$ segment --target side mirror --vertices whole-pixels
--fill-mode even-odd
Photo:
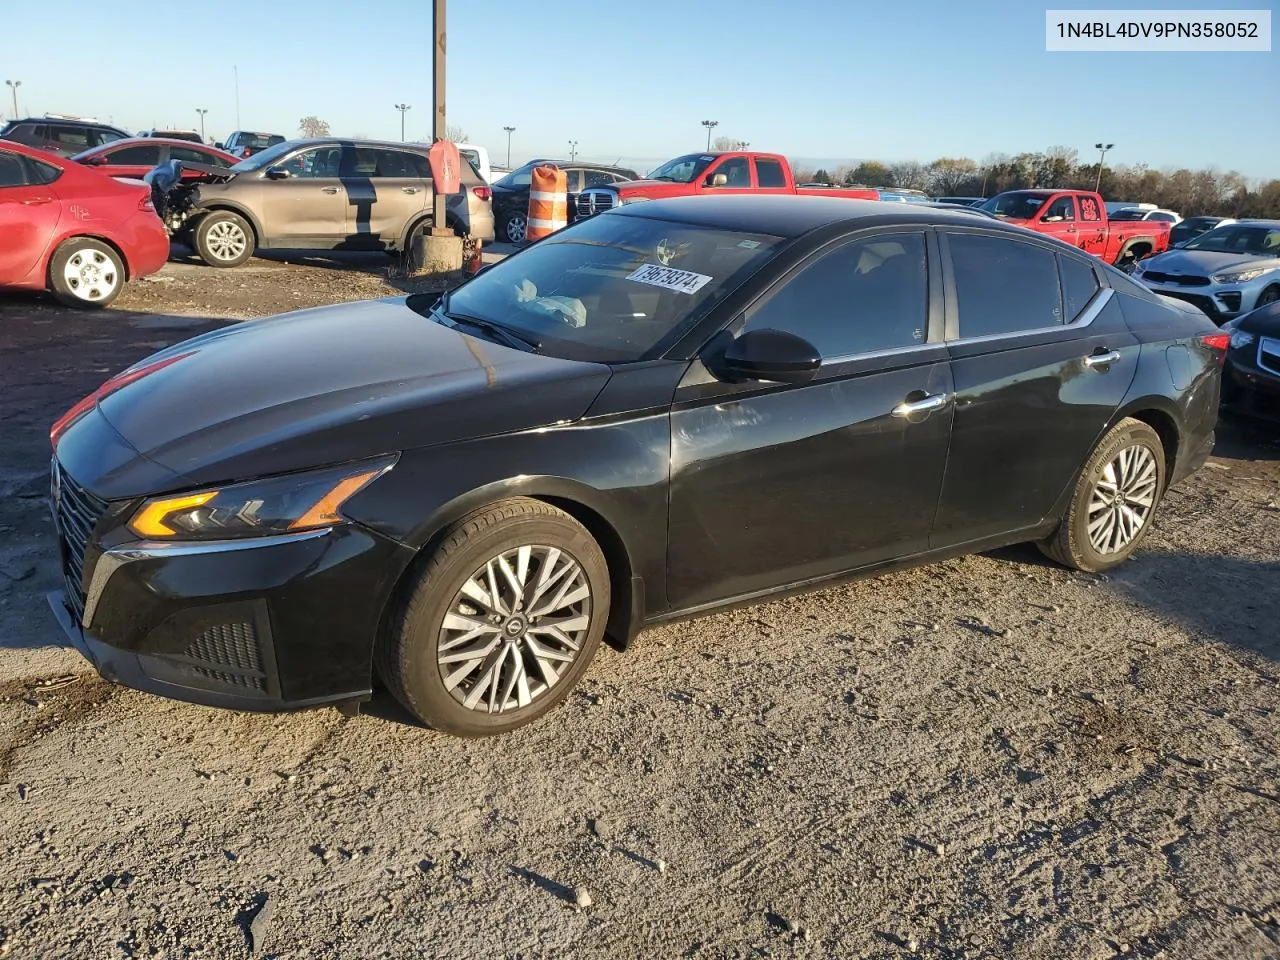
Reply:
[[[266,177],[273,180],[281,180],[290,178],[291,174],[289,170],[281,167],[273,166],[266,170]]]
[[[217,149],[225,149],[222,142],[216,142],[212,145]]]
[[[728,344],[714,371],[722,379],[755,380],[788,383],[801,383],[811,381],[821,366],[821,357],[816,347],[799,336],[777,329],[761,329],[742,334]]]
[[[722,173],[717,173],[705,179],[705,185],[713,187],[722,187],[728,184],[728,180],[727,175]]]

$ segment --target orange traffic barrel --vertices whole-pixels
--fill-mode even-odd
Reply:
[[[564,171],[553,165],[544,165],[533,168],[529,201],[526,240],[531,241],[537,240],[565,227],[567,223],[567,177]]]

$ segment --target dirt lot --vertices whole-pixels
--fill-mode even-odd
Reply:
[[[277,717],[220,712],[161,700],[104,684],[63,644],[43,598],[59,582],[46,503],[47,424],[111,373],[153,350],[230,318],[399,291],[380,262],[325,266],[257,262],[232,272],[176,263],[98,317],[67,312],[35,297],[0,301],[0,939],[4,957],[316,957],[774,957],[1255,958],[1280,956],[1280,431],[1226,422],[1211,466],[1170,494],[1145,550],[1109,578],[1068,573],[1023,548],[959,560],[646,633],[626,655],[603,649],[580,690],[540,725],[495,740],[463,743],[417,727],[383,699],[351,720],[332,710]]]

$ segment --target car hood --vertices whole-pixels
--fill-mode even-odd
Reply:
[[[1280,258],[1256,254],[1226,253],[1180,249],[1175,249],[1146,260],[1145,270],[1162,272],[1204,276],[1218,273],[1230,268],[1256,264],[1263,264],[1268,260],[1280,267]]]
[[[404,297],[312,309],[214,331],[158,353],[143,363],[172,362],[99,400],[98,410],[118,435],[146,459],[183,479],[177,486],[226,482],[364,458],[389,452],[545,426],[581,418],[610,376],[609,366],[532,354],[468,335],[443,326],[407,307]]]

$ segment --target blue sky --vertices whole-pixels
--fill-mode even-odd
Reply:
[[[572,138],[583,158],[653,162],[705,146],[702,118],[721,121],[715,131],[794,158],[918,160],[1073,146],[1089,157],[1096,140],[1116,143],[1107,162],[1236,169],[1250,177],[1280,177],[1280,125],[1276,124],[1280,53],[1046,53],[1044,45],[1044,4],[945,0],[874,6],[830,0],[558,0],[550,5],[512,0],[454,0],[449,9],[449,117],[502,163],[506,152],[505,124],[515,125],[511,159],[564,155]],[[21,110],[110,117],[131,130],[169,124],[199,127],[195,107],[208,107],[207,130],[220,137],[237,127],[233,66],[238,68],[242,126],[294,135],[300,117],[315,113],[338,133],[399,138],[398,102],[408,102],[407,131],[411,140],[429,133],[431,82],[430,4],[422,0],[235,5],[221,18],[214,8],[136,0],[123,15],[94,16],[93,45],[102,57],[49,55],[59,43],[5,43],[1,79],[21,79]],[[2,19],[9,37],[50,37],[51,6],[12,3]],[[1201,3],[1198,8],[1239,9],[1259,2]],[[1130,2],[1115,7],[1162,9],[1187,6]],[[7,88],[0,88],[5,116],[12,112]]]

